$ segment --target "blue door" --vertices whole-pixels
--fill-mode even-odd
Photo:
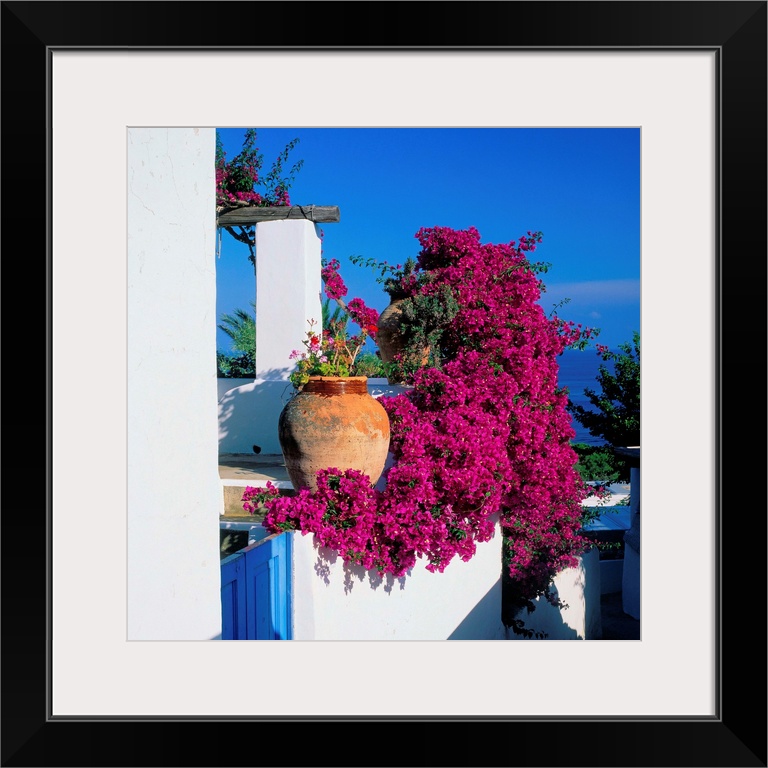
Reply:
[[[222,560],[221,567],[222,640],[291,640],[290,534],[278,533],[254,543]]]

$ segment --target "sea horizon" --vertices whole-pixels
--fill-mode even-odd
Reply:
[[[598,393],[602,390],[596,378],[602,361],[594,349],[581,350],[567,350],[556,359],[559,366],[558,383],[560,387],[567,387],[569,392],[569,398],[573,403],[590,410],[595,410],[584,393],[585,388],[589,388]],[[573,429],[577,433],[571,442],[595,446],[607,444],[605,440],[594,436],[571,415]]]

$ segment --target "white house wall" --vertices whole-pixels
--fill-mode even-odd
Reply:
[[[516,616],[523,621],[527,629],[546,636],[547,640],[598,640],[602,638],[602,626],[600,610],[601,590],[601,573],[598,549],[594,548],[579,558],[579,565],[562,571],[554,578],[552,587],[559,597],[569,607],[562,609],[555,608],[542,597],[534,601],[535,610],[530,613],[524,610]],[[525,638],[510,632],[509,639],[518,640]]]
[[[128,287],[127,480],[128,640],[204,640],[219,637],[221,629],[219,519],[223,503],[218,475],[216,350],[215,207],[215,130],[211,128],[133,128],[128,130]]]
[[[359,566],[346,566],[334,551],[316,547],[314,535],[293,534],[293,640],[504,640],[508,635],[501,621],[501,535],[497,525],[495,537],[489,542],[478,544],[476,555],[467,562],[454,558],[442,574],[426,572],[424,560],[419,560],[407,576],[400,579],[366,570]]]

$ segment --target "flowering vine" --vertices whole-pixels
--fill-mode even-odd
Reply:
[[[221,137],[217,131],[215,157],[216,203],[217,213],[245,206],[270,207],[291,205],[288,191],[304,161],[299,159],[286,174],[285,165],[291,152],[299,142],[298,138],[294,139],[279,153],[265,177],[260,176],[264,158],[257,145],[257,129],[249,128],[245,132],[241,151],[231,160],[227,160]],[[250,262],[255,264],[255,239],[253,226],[223,227],[232,237],[248,246]]]
[[[329,261],[324,261],[321,270],[321,276],[324,283],[324,289],[327,297],[338,302],[343,302],[343,297],[347,295],[348,290],[338,271],[340,267],[340,263],[336,258]]]
[[[312,375],[345,377],[358,374],[355,365],[359,354],[369,337],[375,341],[377,331],[378,313],[375,309],[370,308],[359,298],[355,298],[346,303],[343,298],[348,294],[348,290],[338,271],[340,265],[337,259],[323,260],[321,273],[326,296],[336,302],[343,312],[339,318],[329,318],[327,326],[316,332],[316,320],[309,319],[309,329],[303,342],[305,350],[293,350],[289,358],[296,361],[296,369],[289,375],[295,389],[300,389]],[[348,323],[350,319],[360,327],[360,333],[349,334]]]
[[[303,489],[294,496],[282,496],[269,483],[266,489],[248,488],[243,498],[246,510],[265,512],[264,525],[272,531],[295,529],[315,534],[320,545],[333,548],[347,561],[399,577],[404,575],[423,557],[428,571],[442,572],[454,558],[470,560],[480,542],[489,541],[500,521],[505,565],[524,605],[541,596],[556,602],[548,590],[554,575],[573,564],[592,543],[580,534],[586,487],[575,467],[577,457],[569,442],[575,435],[567,409],[568,392],[558,387],[558,357],[564,349],[589,338],[593,331],[545,314],[538,302],[544,286],[529,258],[543,237],[533,232],[507,244],[482,244],[477,229],[423,228],[416,235],[421,247],[417,261],[421,279],[410,281],[412,297],[422,300],[450,295],[456,308],[440,331],[439,364],[419,368],[412,376],[412,390],[380,400],[390,418],[392,463],[383,490],[373,488],[367,475],[331,467],[318,473],[318,491]],[[332,294],[340,294],[337,266],[323,276]]]
[[[286,177],[284,168],[290,154],[298,143],[298,139],[291,140],[274,161],[271,168],[263,179],[259,175],[263,165],[263,154],[259,150],[257,144],[257,129],[251,128],[245,131],[242,149],[231,161],[227,160],[221,139],[217,132],[215,165],[216,177],[216,205],[220,208],[238,207],[242,205],[267,206],[277,206],[290,205],[289,189],[297,172],[302,168],[303,159],[296,162]],[[261,193],[256,187],[263,187]]]

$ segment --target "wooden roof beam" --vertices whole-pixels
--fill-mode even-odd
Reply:
[[[286,219],[307,220],[320,223],[331,223],[340,222],[339,206],[293,205],[291,206],[273,206],[269,207],[247,206],[226,210],[217,214],[217,227],[240,226],[247,226],[256,224],[260,222]]]

